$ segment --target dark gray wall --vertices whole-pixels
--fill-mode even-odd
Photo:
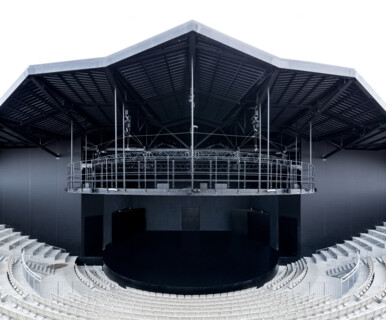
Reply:
[[[0,150],[0,222],[7,224],[19,231],[43,242],[64,248],[72,254],[79,254],[81,241],[81,196],[65,193],[67,170],[66,166],[70,162],[69,153],[69,144],[62,141],[48,147],[63,156],[59,159],[37,148],[25,149]],[[78,153],[75,158],[79,158]]]
[[[301,255],[310,255],[317,249],[326,247],[350,238],[386,220],[386,151],[341,151],[322,162],[321,156],[331,151],[334,147],[327,144],[313,144],[313,162],[315,166],[315,179],[318,192],[313,195],[306,195],[301,197]],[[303,151],[303,161],[309,162],[309,151],[307,143]]]

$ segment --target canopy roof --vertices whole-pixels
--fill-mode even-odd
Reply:
[[[279,58],[241,42],[194,21],[190,21],[182,25],[128,48],[103,58],[90,59],[30,66],[0,100],[0,147],[27,147],[38,146],[50,151],[46,145],[54,139],[68,139],[70,134],[70,124],[73,120],[75,135],[87,135],[90,141],[97,142],[102,132],[105,141],[112,137],[114,125],[114,88],[117,88],[119,105],[125,104],[132,118],[132,134],[137,137],[134,143],[147,146],[146,137],[159,136],[152,146],[187,147],[190,143],[190,72],[192,58],[194,62],[195,121],[197,125],[196,144],[203,148],[220,146],[228,148],[253,146],[251,118],[257,103],[262,103],[263,115],[265,120],[268,89],[270,94],[270,124],[273,146],[280,150],[292,147],[296,136],[308,138],[308,123],[312,122],[314,140],[327,141],[339,149],[386,150],[386,105],[381,99],[354,69]],[[263,135],[267,123],[263,119]]]

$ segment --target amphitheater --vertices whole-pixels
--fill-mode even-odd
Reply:
[[[386,123],[386,105],[366,81],[353,69],[279,58],[232,38],[195,21],[189,22],[107,57],[30,66],[0,100],[0,319],[271,319],[386,319]]]
[[[386,223],[357,237],[321,250],[309,257],[305,257],[279,268],[277,275],[262,287],[217,294],[185,295],[158,293],[122,287],[107,277],[100,266],[79,266],[75,263],[76,257],[70,256],[63,250],[37,241],[1,225],[2,242],[1,255],[1,309],[2,319],[380,319],[386,317],[386,253],[385,249],[386,237]]]

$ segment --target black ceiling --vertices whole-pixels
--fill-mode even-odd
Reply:
[[[291,146],[296,136],[308,138],[309,123],[312,122],[313,138],[318,141],[327,141],[336,147],[336,151],[343,149],[378,150],[386,149],[386,112],[378,101],[356,77],[328,72],[324,73],[317,69],[308,71],[279,67],[232,46],[215,40],[210,37],[192,29],[173,38],[170,34],[168,40],[109,64],[84,68],[64,67],[55,71],[32,72],[26,76],[2,102],[0,109],[0,147],[5,148],[38,146],[50,151],[45,145],[56,139],[68,139],[70,134],[70,122],[74,124],[75,135],[87,135],[90,142],[98,145],[101,134],[106,142],[114,136],[114,87],[118,88],[119,120],[123,104],[129,109],[132,120],[132,133],[136,138],[133,143],[139,145],[149,145],[150,139],[158,134],[158,140],[151,142],[153,146],[185,147],[189,145],[191,65],[192,57],[194,62],[195,123],[198,127],[195,139],[199,147],[249,147],[253,145],[251,119],[258,97],[263,109],[263,136],[266,129],[266,109],[268,87],[270,94],[270,117],[271,137],[278,149]]]

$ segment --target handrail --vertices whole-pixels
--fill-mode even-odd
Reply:
[[[195,160],[192,168],[190,151],[183,149],[154,149],[146,151],[128,150],[116,156],[110,155],[68,164],[67,187],[67,192],[106,193],[111,191],[135,194],[142,191],[146,193],[158,193],[179,192],[190,188],[192,192],[202,192],[208,195],[233,194],[266,193],[264,194],[280,193],[314,193],[315,189],[313,164],[274,157],[260,157],[256,152],[210,149],[196,150],[193,155]],[[191,186],[191,175],[193,175],[195,186]]]
[[[31,270],[28,266],[25,261],[25,250],[23,250],[22,253],[22,264],[25,270],[36,280],[40,282],[41,282],[43,278]]]
[[[359,267],[360,261],[360,257],[359,250],[356,251],[357,257],[357,261],[355,267],[348,273],[342,277],[341,278],[341,282],[343,282],[347,280],[349,278],[356,272]]]

